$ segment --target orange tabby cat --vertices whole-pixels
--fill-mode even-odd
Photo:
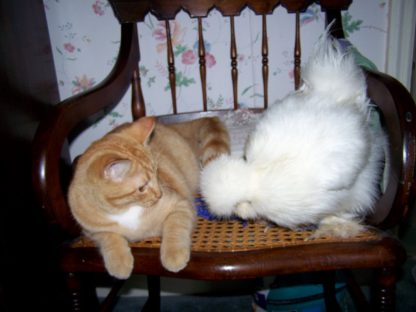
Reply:
[[[202,166],[220,154],[229,152],[229,139],[227,131],[218,118],[204,118],[189,122],[167,126],[159,124],[151,117],[144,117],[135,122],[121,126],[92,144],[79,159],[69,191],[69,202],[72,213],[87,235],[95,241],[101,252],[106,268],[111,275],[122,279],[130,277],[133,266],[133,258],[128,242],[135,241],[154,236],[162,236],[160,255],[162,265],[169,271],[176,272],[184,268],[190,257],[191,235],[195,218],[195,211],[193,207],[193,196],[198,191],[200,170]]]

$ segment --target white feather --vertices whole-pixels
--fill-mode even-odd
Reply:
[[[226,155],[222,155],[214,161],[209,162],[202,172],[201,179],[201,190],[202,194],[209,202],[210,209],[216,214],[222,216],[228,216],[232,214],[235,204],[244,200],[248,196],[253,196],[249,194],[255,192],[252,172],[243,159],[233,157]]]

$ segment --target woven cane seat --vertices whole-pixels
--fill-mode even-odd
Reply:
[[[354,237],[346,239],[338,238],[324,237],[316,239],[308,239],[314,231],[308,230],[293,230],[271,225],[263,221],[243,222],[239,220],[210,220],[200,217],[198,217],[196,226],[193,233],[192,242],[192,251],[199,252],[232,252],[263,249],[274,248],[280,248],[288,246],[343,242],[369,241],[379,239],[381,234],[376,230],[370,229],[365,231]],[[160,238],[156,237],[129,244],[133,248],[160,248]],[[94,247],[94,242],[85,237],[81,237],[72,244],[73,248],[88,247]]]

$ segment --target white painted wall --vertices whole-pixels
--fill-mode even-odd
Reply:
[[[390,2],[387,44],[386,72],[397,79],[409,90],[411,89],[413,53],[414,54],[416,22],[416,1],[412,0],[396,0]]]

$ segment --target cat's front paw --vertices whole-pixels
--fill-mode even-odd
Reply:
[[[174,272],[178,272],[184,268],[185,268],[190,258],[190,249],[188,248],[162,248],[161,251],[161,260],[163,267],[169,271]]]
[[[129,252],[119,253],[112,252],[105,255],[104,256],[105,267],[110,275],[119,279],[125,279],[129,278],[131,274],[133,269],[134,259],[130,251]]]

